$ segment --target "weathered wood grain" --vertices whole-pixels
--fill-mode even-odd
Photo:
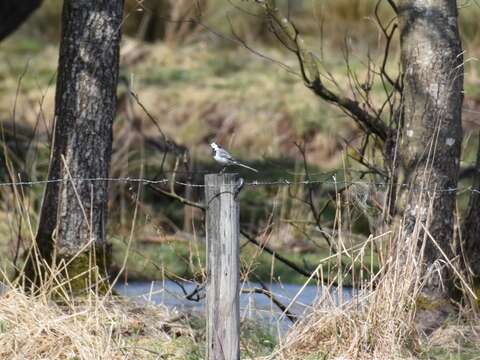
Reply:
[[[237,174],[210,174],[205,176],[206,188],[205,192],[207,208],[206,224],[207,240],[207,270],[208,276],[207,293],[207,360],[240,360],[239,337],[240,339],[239,298],[239,203],[236,198],[235,191],[238,178]]]

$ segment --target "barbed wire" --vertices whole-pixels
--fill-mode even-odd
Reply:
[[[5,182],[0,182],[0,187],[23,186],[29,186],[46,185],[50,183],[85,182],[120,182],[132,184],[132,183],[150,185],[174,184],[186,187],[197,188],[205,188],[210,186],[202,183],[195,183],[177,180],[173,178],[152,179],[133,177],[100,177],[96,178],[69,178],[42,180],[24,181],[24,180]],[[387,188],[393,185],[413,190],[412,184],[394,184],[390,182],[361,181],[357,180],[337,180],[333,175],[330,179],[319,179],[297,180],[280,179],[272,180],[253,180],[244,182],[244,186],[249,187],[276,186],[317,185],[323,185],[340,186],[345,187],[355,185],[383,187]],[[466,187],[459,187],[442,189],[437,187],[426,187],[418,186],[417,190],[421,191],[442,193],[443,192],[458,192],[456,193],[469,192],[480,193],[480,191],[472,186]]]

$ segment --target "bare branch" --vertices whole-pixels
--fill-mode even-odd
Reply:
[[[363,109],[358,102],[334,92],[325,87],[321,79],[317,59],[313,53],[307,49],[295,26],[289,19],[282,15],[273,0],[255,0],[259,5],[263,7],[267,15],[271,22],[274,33],[284,46],[296,55],[299,63],[302,76],[306,86],[312,90],[317,95],[326,101],[333,103],[345,112],[367,132],[374,134],[384,141],[388,138],[391,132],[390,128],[379,118],[375,115]]]
[[[249,234],[246,231],[242,230],[239,232],[250,242],[263,249],[267,252],[273,256],[278,260],[300,274],[307,278],[312,278],[318,280],[316,281],[321,281],[320,277],[316,274],[317,273],[313,274],[297,265],[291,261],[279,254],[264,244],[262,244],[253,236]],[[328,281],[325,278],[324,281]]]
[[[387,0],[388,3],[396,14],[398,14],[398,8],[394,1],[392,0]]]
[[[382,63],[380,70],[380,76],[385,78],[400,94],[402,90],[399,81],[400,76],[394,81],[388,74],[386,71],[386,65],[388,61],[388,57],[390,52],[390,47],[391,41],[396,30],[398,26],[396,23],[393,23],[396,17],[392,18],[385,26],[380,18],[379,14],[379,10],[382,0],[378,0],[376,4],[374,12],[377,23],[381,29],[386,41]],[[387,30],[393,22],[392,27],[390,31]]]
[[[178,201],[183,204],[186,205],[200,209],[204,211],[207,209],[201,204],[191,201],[179,195],[172,191],[168,191],[164,190],[161,188],[150,184],[149,187],[155,191],[171,198]]]
[[[162,130],[154,116],[147,110],[145,106],[140,100],[136,93],[129,89],[129,95],[134,99],[137,104],[147,116],[149,120],[153,123],[161,135],[163,139],[163,143],[159,142],[154,139],[143,134],[139,128],[135,127],[136,130],[139,131],[149,144],[157,148],[162,151],[167,152],[167,151],[175,154],[178,156],[188,156],[188,149],[184,146],[179,145],[177,144],[169,138],[167,136]]]
[[[322,225],[320,221],[321,216],[326,207],[325,205],[322,210],[318,211],[315,205],[313,195],[313,189],[311,185],[307,185],[308,191],[308,197],[309,197],[307,202],[310,209],[314,218],[314,220],[323,237],[329,246],[332,250],[336,250],[332,246],[331,242],[329,238],[323,230]],[[309,170],[306,156],[306,152],[305,147],[297,143],[295,144],[302,156],[303,160],[305,174],[306,180],[310,180]]]
[[[268,297],[281,311],[285,313],[286,317],[293,323],[294,323],[298,320],[297,316],[289,311],[287,307],[282,302],[278,300],[272,292],[265,286],[263,282],[262,282],[257,278],[257,282],[262,286],[261,288],[255,287],[257,288],[246,288],[242,289],[243,294],[244,293],[255,293],[262,294]]]

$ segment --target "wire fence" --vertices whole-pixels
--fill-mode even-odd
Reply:
[[[283,179],[267,180],[262,179],[246,181],[242,186],[246,187],[279,186],[293,186],[302,185],[306,186],[313,185],[326,185],[340,187],[347,187],[357,185],[368,187],[388,188],[394,185],[398,187],[405,188],[411,191],[436,192],[434,193],[449,192],[459,193],[468,192],[480,193],[479,188],[472,186],[465,187],[445,188],[421,186],[413,186],[412,184],[402,183],[368,181],[350,180],[338,180],[334,174],[328,179],[316,179],[294,180]],[[209,186],[204,184],[177,180],[173,176],[169,178],[153,179],[133,177],[109,177],[87,178],[67,178],[43,180],[25,181],[24,180],[5,182],[0,182],[0,187],[25,186],[37,186],[46,185],[50,183],[66,183],[71,182],[75,183],[82,182],[118,182],[128,184],[157,185],[173,184],[185,187],[196,188],[205,188]]]

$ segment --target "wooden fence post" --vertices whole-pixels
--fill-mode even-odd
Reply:
[[[239,203],[236,196],[238,174],[207,174],[205,178],[205,196],[207,208],[206,223],[207,267],[207,360],[240,360],[240,340],[239,273]]]

